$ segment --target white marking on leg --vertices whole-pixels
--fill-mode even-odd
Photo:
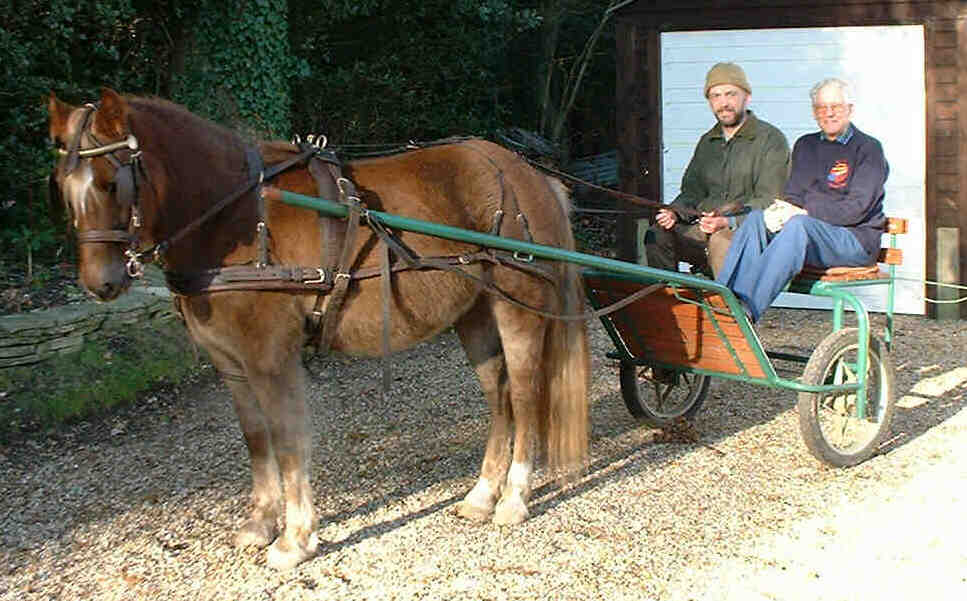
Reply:
[[[507,480],[509,488],[513,491],[519,493],[524,500],[530,495],[530,482],[533,469],[531,463],[525,463],[513,462],[509,470]]]
[[[507,478],[507,486],[499,502],[496,507],[493,522],[498,525],[517,525],[527,519],[528,513],[526,502],[530,494],[530,477],[533,467],[528,463],[520,463],[514,462],[511,466]]]
[[[483,508],[492,509],[495,503],[497,492],[490,484],[487,479],[480,477],[473,489],[466,495],[465,500],[474,506]]]

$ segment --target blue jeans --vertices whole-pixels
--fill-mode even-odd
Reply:
[[[777,234],[769,232],[765,226],[762,209],[749,214],[734,235],[721,272],[716,276],[716,281],[730,288],[748,307],[753,321],[757,321],[781,292],[789,281],[799,273],[805,264],[821,267],[842,266],[863,266],[875,263],[875,258],[869,255],[849,229],[803,215],[792,217]]]

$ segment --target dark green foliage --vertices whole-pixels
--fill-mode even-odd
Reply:
[[[515,119],[505,97],[504,61],[514,38],[534,30],[538,22],[535,11],[503,0],[398,0],[394,2],[312,1],[291,1],[293,49],[310,62],[313,74],[296,88],[295,122],[310,132],[322,132],[341,143],[387,142],[439,137],[454,134],[485,133]]]
[[[308,63],[291,55],[289,48],[287,4],[284,0],[233,0],[229,2],[204,2],[194,22],[194,35],[185,54],[185,68],[173,78],[172,98],[204,116],[261,137],[284,137],[290,134],[290,80],[308,76]]]
[[[293,50],[310,63],[312,75],[295,86],[293,120],[300,133],[322,132],[338,143],[402,142],[411,139],[428,139],[455,134],[489,134],[499,127],[518,126],[553,137],[552,122],[563,109],[565,89],[586,42],[600,22],[606,3],[577,0],[530,2],[499,0],[415,1],[291,0],[290,22]],[[568,115],[580,128],[565,128],[559,141],[566,151],[587,154],[606,150],[613,136],[614,56],[613,28],[607,27],[595,47],[575,105]],[[557,14],[555,31],[547,31],[551,13]],[[549,87],[544,85],[548,68],[552,74]]]
[[[576,102],[569,110],[565,96],[587,40],[599,25],[607,3],[584,0],[187,0],[0,0],[0,14],[5,14],[0,43],[0,191],[0,252],[6,259],[51,261],[71,247],[64,225],[50,220],[45,201],[45,180],[54,162],[47,143],[46,98],[51,90],[72,104],[95,100],[102,85],[133,94],[157,94],[253,136],[289,137],[293,133],[324,133],[337,144],[394,143],[460,134],[489,135],[499,127],[518,126],[558,139],[564,158],[606,150],[613,135],[614,58],[611,28],[605,28],[592,56]],[[563,112],[568,116],[561,132],[554,124]]]
[[[22,1],[0,0],[0,14],[4,15],[4,28],[0,30],[0,73],[4,82],[0,94],[0,218],[0,254],[27,261],[27,256],[47,261],[66,248],[65,227],[51,220],[46,203],[46,179],[54,162],[47,140],[46,99],[51,90],[73,102],[94,98],[99,85],[109,85],[140,90],[143,84],[135,68],[138,57],[145,53],[134,34],[135,13],[130,0],[108,0],[81,3],[66,0]]]

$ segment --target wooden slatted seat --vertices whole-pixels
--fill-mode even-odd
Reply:
[[[832,282],[842,282],[885,279],[889,278],[890,274],[881,268],[879,264],[902,265],[902,250],[891,246],[880,250],[877,265],[858,267],[835,267],[823,268],[806,265],[795,279],[801,282],[823,281]],[[887,217],[886,233],[893,235],[905,234],[908,230],[908,219]]]

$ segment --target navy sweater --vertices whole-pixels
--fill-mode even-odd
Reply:
[[[786,200],[805,209],[809,215],[829,223],[849,228],[873,260],[878,254],[885,222],[883,210],[884,186],[889,170],[881,145],[876,139],[862,132],[853,125],[853,135],[846,144],[827,140],[821,132],[804,135],[796,141],[791,159],[792,169],[783,194]]]

